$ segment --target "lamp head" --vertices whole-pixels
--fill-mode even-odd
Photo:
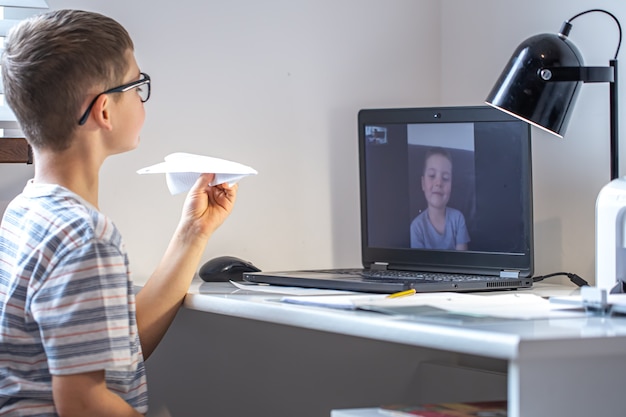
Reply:
[[[486,103],[558,136],[562,137],[566,129],[571,108],[573,108],[582,81],[556,81],[550,82],[551,74],[548,68],[565,67],[583,67],[583,60],[581,54],[573,43],[567,39],[566,34],[541,34],[530,37],[521,43],[514,52],[502,73],[486,99]]]

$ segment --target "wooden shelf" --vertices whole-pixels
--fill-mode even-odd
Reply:
[[[33,160],[31,147],[24,138],[0,138],[0,163],[23,163],[32,164]]]

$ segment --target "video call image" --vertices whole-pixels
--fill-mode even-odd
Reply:
[[[472,123],[426,123],[377,126],[377,131],[385,131],[385,141],[366,140],[366,173],[368,241],[370,247],[449,251],[471,251],[491,253],[523,253],[527,244],[524,225],[528,215],[524,210],[524,198],[529,198],[522,188],[525,169],[522,154],[525,126],[519,123],[501,122],[476,122]]]
[[[409,207],[411,215],[410,230],[410,248],[449,250],[467,250],[471,240],[465,220],[475,213],[474,129],[472,123],[457,123],[455,124],[416,124],[407,126],[408,159]]]
[[[387,143],[387,130],[385,127],[377,126],[365,126],[365,133],[366,139],[368,143],[383,144]]]

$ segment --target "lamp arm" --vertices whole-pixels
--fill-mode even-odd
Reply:
[[[611,166],[611,181],[619,177],[619,145],[618,112],[618,77],[617,58],[610,61],[611,68],[614,70],[614,80],[609,84],[610,92],[609,90],[610,110],[610,144]]]
[[[545,81],[580,81],[593,83],[602,82],[614,82],[616,75],[616,70],[613,66],[603,67],[582,67],[576,66],[574,67],[558,67],[542,68],[537,72],[540,78]]]

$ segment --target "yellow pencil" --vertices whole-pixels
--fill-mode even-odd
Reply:
[[[416,293],[416,290],[414,289],[411,289],[403,291],[394,293],[387,296],[387,298],[396,298],[405,296],[412,295]]]

